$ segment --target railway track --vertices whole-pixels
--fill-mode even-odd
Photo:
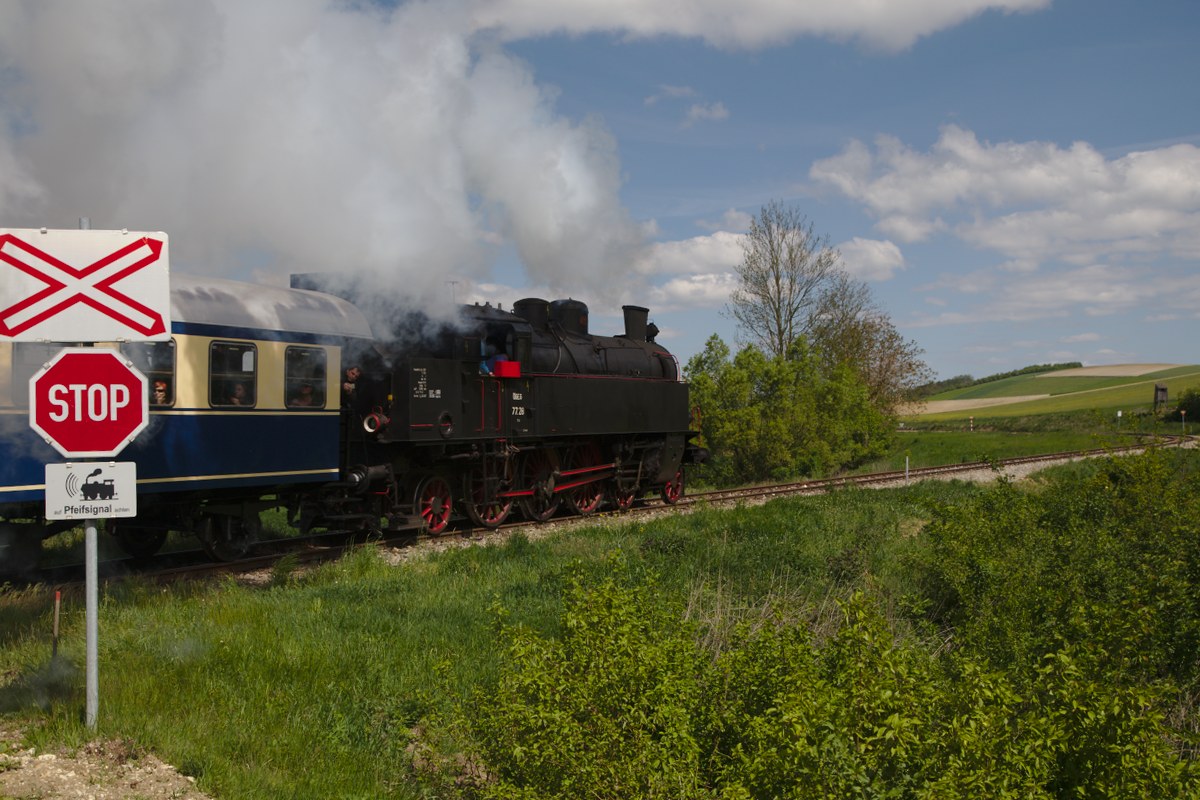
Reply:
[[[606,511],[584,517],[560,516],[547,523],[511,522],[491,530],[465,525],[436,537],[412,532],[392,533],[334,532],[259,541],[252,556],[234,561],[213,563],[201,549],[161,554],[149,559],[112,559],[100,563],[101,579],[111,583],[132,577],[161,584],[226,575],[252,576],[255,582],[268,582],[274,572],[334,560],[356,547],[372,546],[414,554],[427,547],[461,546],[494,541],[518,531],[557,531],[568,525],[593,524],[598,520],[680,512],[690,508],[762,503],[778,497],[817,494],[844,487],[883,487],[934,479],[951,479],[974,475],[976,480],[1086,458],[1143,451],[1147,446],[1146,442],[1119,448],[1083,450],[883,472],[688,493],[677,502],[669,505],[658,499],[647,499],[625,511]],[[39,571],[25,585],[53,587],[69,591],[82,586],[83,564],[72,564]],[[1176,447],[1195,443],[1187,436],[1158,436],[1153,446]]]

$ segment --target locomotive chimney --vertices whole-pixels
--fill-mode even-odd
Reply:
[[[630,305],[623,305],[622,309],[624,314],[625,328],[625,337],[640,342],[647,341],[648,308]]]

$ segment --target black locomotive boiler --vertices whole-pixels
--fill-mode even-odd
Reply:
[[[381,517],[397,528],[415,522],[435,534],[448,527],[456,508],[478,526],[499,526],[516,506],[528,520],[545,521],[564,506],[575,514],[591,514],[605,503],[622,510],[647,493],[657,492],[670,504],[683,494],[684,465],[704,459],[704,451],[693,445],[687,385],[682,381],[677,360],[655,340],[656,331],[644,307],[624,306],[625,332],[615,336],[593,336],[588,329],[588,307],[580,301],[529,298],[516,303],[510,313],[488,305],[463,307],[460,318],[414,344],[410,317],[397,326],[397,336],[379,338],[358,361],[363,371],[348,400],[343,493],[305,499],[301,525],[335,526],[354,513],[369,521]]]

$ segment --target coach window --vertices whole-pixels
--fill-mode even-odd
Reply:
[[[210,406],[218,407],[254,406],[256,402],[256,385],[257,369],[256,348],[254,344],[230,342],[213,342],[210,346]]]
[[[326,399],[326,352],[321,348],[290,346],[285,350],[285,398],[287,407],[298,409],[324,407]]]
[[[176,370],[176,343],[172,340],[167,342],[133,343],[123,343],[120,350],[147,379],[149,386],[149,403],[151,407],[167,407],[175,404]]]
[[[28,342],[13,343],[11,372],[11,398],[13,406],[26,407],[29,402],[29,382],[33,375],[39,371],[67,345],[56,343]]]

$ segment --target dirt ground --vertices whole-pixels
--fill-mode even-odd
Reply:
[[[913,406],[913,410],[904,409],[901,414],[931,414],[943,412],[950,412],[1004,405],[1040,399],[1051,396],[1047,394],[1032,395],[1009,397],[932,401],[927,401]]]
[[[192,778],[184,776],[151,754],[142,752],[127,742],[113,741],[90,744],[76,752],[39,752],[21,746],[20,731],[0,723],[0,797],[4,800],[57,800],[69,798],[88,798],[92,800],[208,800],[208,796],[196,789]]]

